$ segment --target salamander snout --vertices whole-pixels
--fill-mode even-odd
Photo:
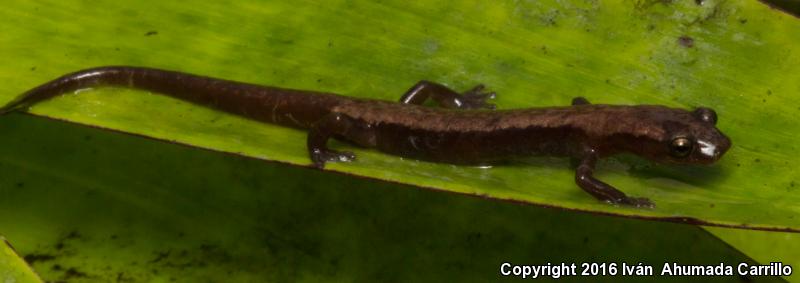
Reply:
[[[714,162],[720,158],[727,152],[731,145],[730,139],[720,133],[714,137],[710,138],[704,138],[702,137],[697,139],[696,159],[698,159],[699,163],[710,163]]]
[[[697,127],[695,135],[695,139],[696,147],[693,158],[695,162],[706,164],[714,162],[721,158],[731,146],[731,142],[729,138],[722,133],[716,128],[717,116],[714,110],[700,106],[693,111],[693,115],[701,122],[702,126]]]

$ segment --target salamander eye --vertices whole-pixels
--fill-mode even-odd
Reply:
[[[717,120],[717,116],[714,110],[713,110],[709,108],[702,107],[698,107],[700,108],[695,109],[694,114],[697,118],[705,122],[708,122],[714,125],[716,124]]]
[[[693,148],[693,143],[689,138],[683,137],[676,137],[671,141],[670,148],[670,152],[673,156],[678,157],[684,157],[688,156],[691,152]]]

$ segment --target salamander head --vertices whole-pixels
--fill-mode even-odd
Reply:
[[[717,117],[715,111],[709,108],[701,107],[693,111],[691,116],[696,119],[696,122],[688,124],[686,128],[672,131],[672,136],[668,143],[670,156],[673,162],[684,163],[690,163],[709,164],[718,160],[731,147],[731,140],[716,128]]]
[[[692,111],[677,109],[661,109],[639,117],[646,121],[644,140],[640,135],[638,143],[626,141],[628,150],[636,154],[658,162],[685,164],[710,164],[721,158],[731,146],[731,140],[716,128],[717,115],[711,108],[700,107]]]

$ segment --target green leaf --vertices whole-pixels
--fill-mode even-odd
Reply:
[[[683,264],[757,264],[696,226],[610,217],[497,202],[427,190],[415,190],[403,185],[357,178],[200,150],[28,116],[17,115],[0,120],[0,131],[10,135],[0,140],[0,227],[15,245],[47,282],[478,282],[519,281],[517,277],[499,277],[500,264],[610,263],[654,266],[654,277],[614,276],[591,277],[592,281],[629,282],[697,281],[697,277],[661,277],[659,272],[665,261]],[[709,282],[777,282],[779,277],[704,276]],[[587,276],[567,276],[558,282],[586,282]]]
[[[0,236],[0,281],[5,282],[26,283],[31,282],[29,283],[43,282],[39,278],[22,258],[19,257],[14,249],[4,237]]]
[[[754,260],[763,264],[778,263],[791,266],[795,270],[800,266],[800,238],[800,234],[794,233],[777,233],[766,231],[758,231],[735,229],[729,229],[713,227],[706,227],[705,229],[715,236],[735,247],[740,251]],[[793,276],[789,276],[783,277],[792,282],[800,282],[800,277],[797,272],[793,270]]]
[[[1,98],[6,100],[63,73],[93,66],[119,64],[157,67],[267,85],[334,92],[359,97],[393,100],[419,79],[439,81],[461,90],[482,82],[500,94],[497,103],[500,108],[565,105],[575,96],[584,96],[596,103],[623,104],[660,104],[683,107],[710,106],[719,114],[719,128],[732,138],[734,146],[718,165],[706,168],[652,165],[635,158],[613,158],[599,164],[599,177],[630,194],[652,198],[658,206],[652,210],[616,207],[597,202],[573,184],[573,173],[565,159],[534,159],[530,162],[488,169],[421,162],[356,148],[359,159],[351,164],[332,164],[328,170],[459,193],[601,213],[752,228],[800,231],[798,180],[797,140],[800,126],[793,119],[800,111],[797,105],[800,21],[753,1],[552,1],[525,2],[407,1],[327,1],[324,5],[311,1],[245,1],[233,3],[136,1],[120,5],[118,1],[10,1],[0,13],[0,54],[6,59],[0,69]],[[33,108],[35,114],[283,163],[306,165],[305,133],[246,120],[156,95],[121,89],[101,89],[63,97]]]

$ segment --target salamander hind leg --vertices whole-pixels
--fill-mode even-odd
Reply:
[[[434,100],[441,107],[455,109],[495,109],[495,105],[487,102],[487,100],[495,99],[496,95],[494,92],[484,92],[484,85],[478,85],[471,89],[461,94],[441,84],[423,80],[417,83],[404,94],[400,99],[400,103],[421,105],[430,98]]]
[[[576,97],[572,99],[572,101],[571,105],[575,106],[576,105],[589,105],[591,104],[586,98],[582,97]]]
[[[352,127],[352,123],[350,119],[338,113],[331,113],[316,123],[310,128],[307,140],[307,148],[314,167],[322,169],[326,162],[348,162],[355,159],[355,155],[351,152],[342,152],[330,149],[327,146],[328,139],[334,136],[343,136]]]
[[[465,105],[469,105],[471,109],[472,108],[496,109],[496,105],[486,102],[488,100],[492,100],[496,98],[496,92],[484,92],[485,86],[482,84],[480,84],[467,91],[462,94],[462,99],[465,103]]]
[[[629,197],[622,192],[607,184],[593,177],[594,169],[597,157],[592,154],[590,154],[582,159],[576,170],[575,181],[577,185],[597,199],[606,202],[617,205],[625,205],[644,208],[652,208],[656,206],[648,198],[641,198]]]

